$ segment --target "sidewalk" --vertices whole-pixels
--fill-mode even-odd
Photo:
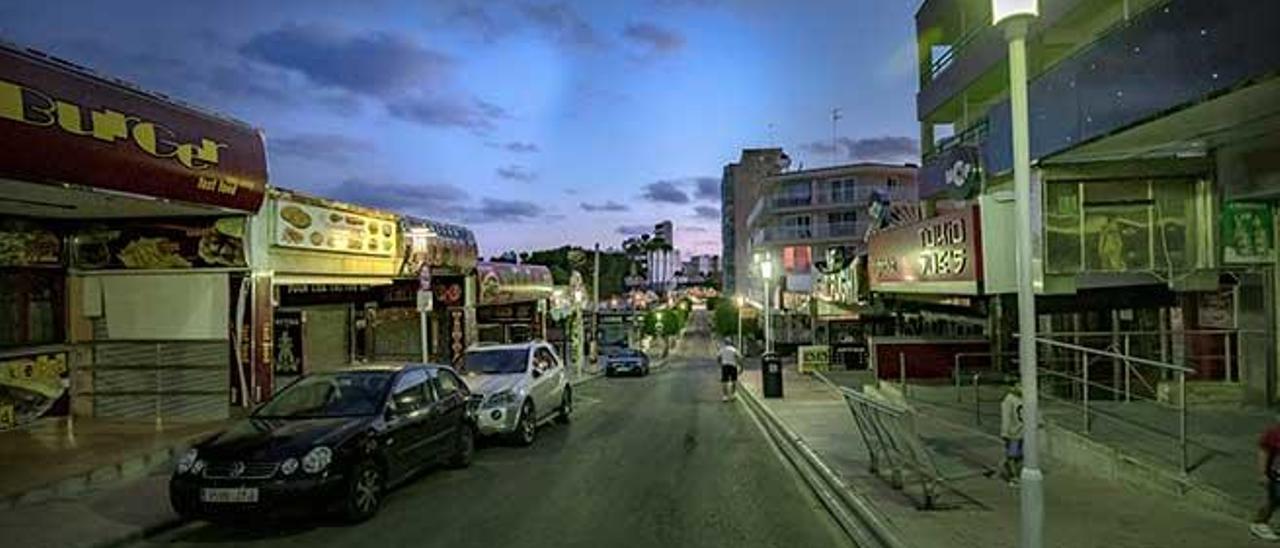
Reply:
[[[969,476],[949,483],[950,490],[941,494],[936,510],[917,510],[911,486],[905,492],[892,489],[887,481],[868,472],[869,456],[843,399],[818,380],[784,368],[784,399],[764,399],[759,390],[758,361],[753,360],[742,384],[806,442],[857,494],[870,502],[898,532],[902,539],[912,546],[978,548],[1016,546],[1020,492],[996,478],[981,475],[996,470],[1002,453],[997,439],[984,433],[923,417],[918,423],[919,431],[946,476]],[[1250,538],[1245,522],[1195,508],[1175,499],[1141,494],[1102,479],[1045,464],[1046,511],[1045,546],[1071,548],[1090,546],[1124,548],[1180,546],[1228,547],[1269,545]],[[851,377],[843,381],[856,385],[857,380]]]

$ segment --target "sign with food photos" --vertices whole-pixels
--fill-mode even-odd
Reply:
[[[278,198],[274,203],[275,231],[275,244],[282,247],[386,257],[393,257],[398,228],[394,219],[382,219],[371,216]]]

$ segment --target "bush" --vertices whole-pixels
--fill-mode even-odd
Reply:
[[[734,302],[729,299],[719,299],[713,311],[713,331],[720,337],[736,337],[738,332],[738,316],[739,312]],[[747,339],[759,338],[761,334],[757,316],[744,319],[742,327],[743,336]]]

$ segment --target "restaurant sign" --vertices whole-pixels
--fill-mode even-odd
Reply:
[[[399,224],[393,220],[284,199],[274,199],[276,245],[283,247],[350,253],[383,257],[393,257]]]
[[[977,205],[923,220],[917,223],[875,234],[869,242],[869,270],[871,290],[883,292],[951,294],[978,295],[982,276],[982,264]]]
[[[32,53],[0,46],[0,177],[33,182],[65,183],[255,212],[264,200],[267,172],[264,144],[260,133],[245,124],[207,114],[99,76],[85,70]]]

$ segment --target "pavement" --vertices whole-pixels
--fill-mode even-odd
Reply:
[[[78,499],[24,506],[22,512],[0,513],[0,535],[23,546],[462,546],[771,547],[848,546],[847,540],[809,490],[770,447],[758,425],[743,405],[719,401],[718,368],[705,353],[706,337],[693,332],[668,360],[646,377],[586,378],[575,386],[576,412],[571,425],[545,425],[533,447],[521,448],[485,442],[468,470],[432,470],[390,494],[380,515],[356,527],[321,521],[242,529],[199,522],[156,522],[156,516],[172,516],[164,492],[167,476],[160,472],[122,487]]]
[[[945,476],[955,478],[939,498],[937,510],[920,510],[920,491],[909,483],[903,491],[893,489],[888,481],[869,472],[869,456],[842,398],[819,379],[784,368],[784,399],[765,399],[760,392],[758,364],[746,373],[743,385],[810,446],[856,498],[867,502],[908,546],[976,548],[1016,546],[1020,492],[991,474],[998,466],[1002,455],[998,440],[991,434],[932,417],[926,411],[916,423],[920,435]],[[1250,537],[1245,522],[1192,506],[1181,500],[1138,492],[1088,474],[1049,465],[1045,467],[1046,521],[1044,546],[1135,548],[1179,546],[1196,547],[1240,547],[1269,545]]]

